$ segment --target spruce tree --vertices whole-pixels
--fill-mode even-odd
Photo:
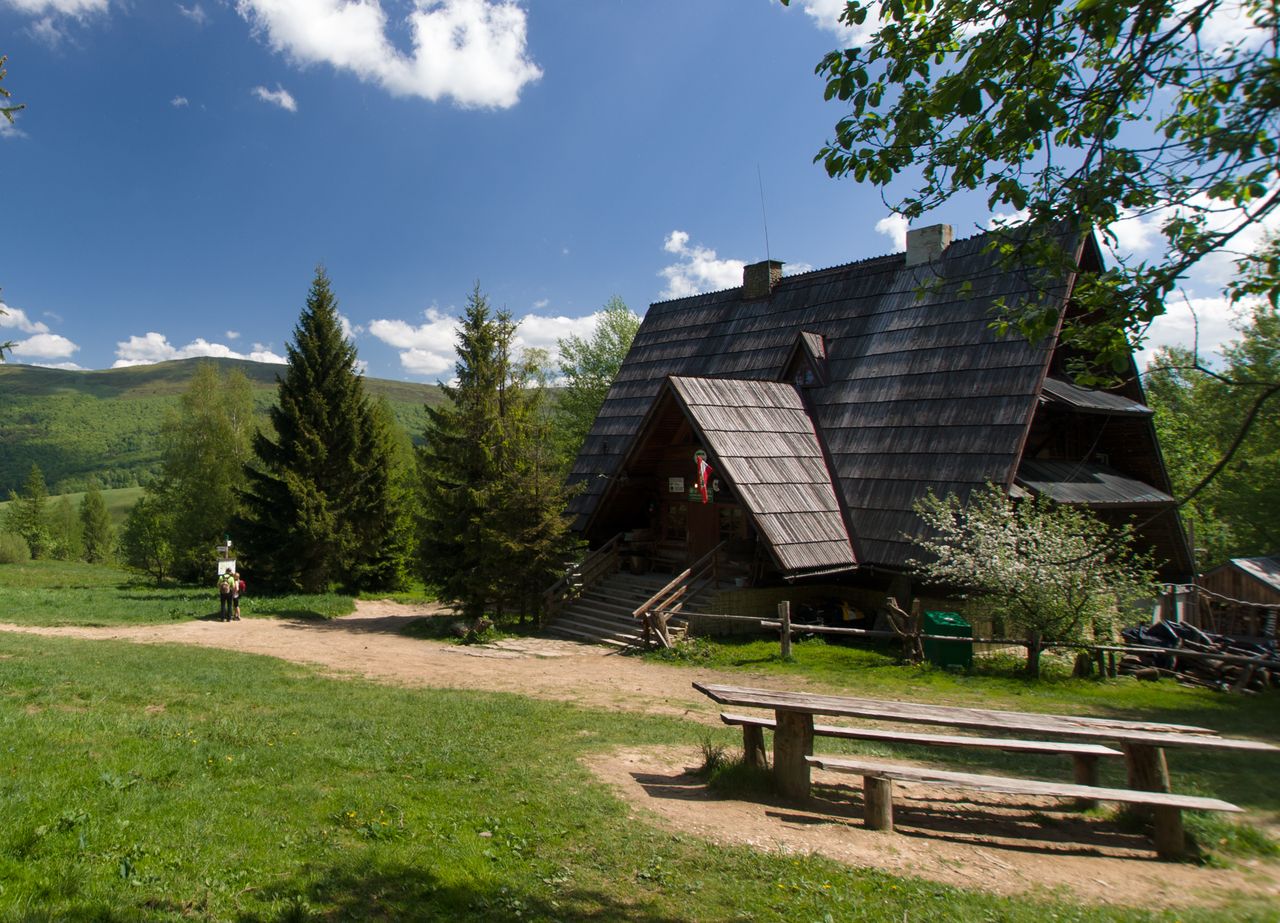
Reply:
[[[372,409],[356,367],[356,351],[342,333],[336,302],[324,269],[318,269],[288,352],[288,368],[278,387],[278,402],[269,415],[274,436],[259,433],[252,443],[256,460],[245,467],[244,513],[234,528],[248,568],[261,586],[315,593],[337,586],[349,591],[389,586],[396,571],[386,563],[400,553],[394,542],[404,540],[387,526],[402,517],[392,485],[390,445]]]
[[[33,462],[21,494],[9,493],[11,503],[7,519],[8,530],[19,535],[27,542],[33,560],[50,555],[52,542],[47,515],[48,492],[43,474],[38,465]]]
[[[477,285],[461,320],[457,343],[456,386],[440,385],[446,399],[440,407],[429,407],[425,443],[419,457],[422,488],[419,522],[420,571],[427,582],[438,587],[442,598],[457,604],[465,616],[477,617],[491,606],[500,617],[507,609],[529,614],[569,547],[562,491],[550,460],[552,449],[547,428],[543,389],[537,387],[534,365],[512,354],[516,327],[506,313],[493,314]]]
[[[81,503],[79,511],[83,541],[83,559],[90,563],[102,563],[110,560],[113,554],[114,538],[113,529],[108,511],[96,480],[91,480]]]

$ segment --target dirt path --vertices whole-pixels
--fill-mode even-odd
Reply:
[[[861,826],[859,790],[845,778],[817,773],[814,780],[843,787],[807,808],[719,799],[686,770],[701,759],[695,750],[622,750],[593,755],[583,763],[651,822],[718,841],[791,854],[820,854],[842,862],[1003,894],[1047,894],[1076,903],[1163,907],[1221,904],[1233,894],[1280,898],[1280,863],[1251,861],[1229,870],[1157,863],[1148,842],[1094,818],[1056,814],[1054,802],[968,793],[957,795],[902,787],[895,836],[870,831]],[[326,622],[252,619],[236,623],[197,621],[161,625],[96,628],[41,628],[0,623],[0,630],[49,636],[197,645],[277,657],[320,667],[329,672],[418,687],[445,687],[510,692],[591,707],[678,716],[718,726],[716,706],[690,687],[694,674],[597,647],[546,639],[518,639],[485,646],[464,647],[414,639],[401,634],[409,621],[442,611],[437,607],[409,607],[386,601],[359,601],[355,614]],[[734,674],[721,679],[742,684],[770,685],[772,679]],[[715,673],[703,670],[696,678],[713,679]]]
[[[654,714],[682,715],[697,714],[705,721],[716,721],[713,703],[692,689],[689,671],[646,662],[603,647],[549,639],[513,639],[486,646],[463,646],[425,641],[405,636],[402,629],[415,619],[448,611],[438,605],[411,607],[388,601],[359,601],[354,614],[331,620],[248,619],[235,623],[201,620],[155,625],[96,627],[34,627],[0,623],[0,630],[53,636],[151,643],[191,644],[265,655],[321,666],[331,671],[417,687],[444,687],[509,692],[603,709],[620,708]]]

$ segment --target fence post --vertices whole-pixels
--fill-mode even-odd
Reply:
[[[791,656],[791,632],[790,601],[783,601],[778,604],[778,611],[781,624],[781,654],[784,659],[789,659]]]

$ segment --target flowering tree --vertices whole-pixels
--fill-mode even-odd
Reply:
[[[1013,501],[1000,487],[992,485],[973,493],[964,505],[954,494],[941,499],[931,493],[914,507],[931,531],[915,541],[928,557],[910,563],[925,580],[961,589],[983,611],[1028,634],[1027,673],[1038,677],[1041,646],[1044,640],[1079,641],[1111,637],[1126,606],[1155,593],[1155,576],[1150,556],[1134,552],[1132,528],[1112,529],[1086,509],[1058,505],[1044,498]]]

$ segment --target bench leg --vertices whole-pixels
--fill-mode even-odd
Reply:
[[[1136,790],[1162,792],[1170,792],[1170,785],[1166,759],[1162,748],[1146,745],[1146,744],[1122,743],[1124,753],[1129,787]]]
[[[744,763],[749,766],[762,769],[767,769],[767,760],[764,745],[763,730],[760,726],[743,724]]]
[[[1182,858],[1185,852],[1185,837],[1182,819],[1181,809],[1175,807],[1157,806],[1152,809],[1154,817],[1154,829],[1153,838],[1156,851],[1160,858],[1169,860]]]
[[[1076,784],[1097,787],[1100,781],[1099,770],[1099,760],[1097,756],[1085,754],[1073,754],[1073,779]],[[1083,810],[1092,809],[1098,807],[1098,801],[1094,799],[1080,798],[1075,801],[1076,806]]]
[[[778,793],[784,798],[792,800],[803,800],[808,798],[810,791],[810,767],[804,758],[812,754],[813,718],[811,714],[778,710],[776,714],[776,723],[774,735],[774,774]]]
[[[864,811],[865,823],[869,829],[893,833],[893,781],[887,778],[872,776],[863,776]]]

